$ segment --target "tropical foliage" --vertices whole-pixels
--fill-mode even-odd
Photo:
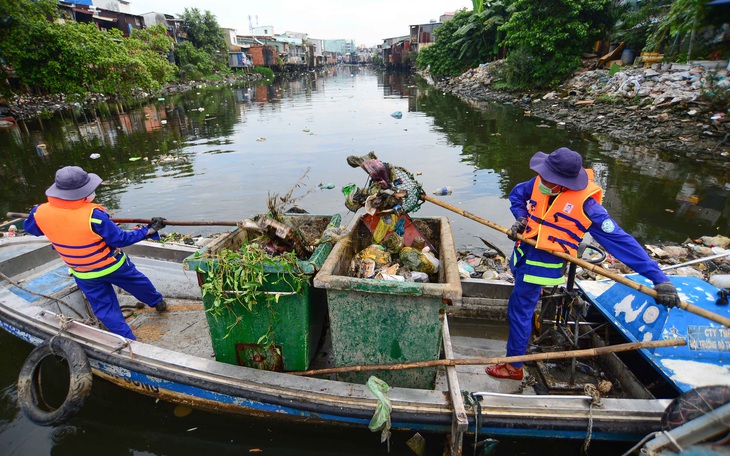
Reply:
[[[417,58],[417,65],[421,68],[430,67],[430,72],[435,75],[456,75],[476,66],[480,63],[491,60],[490,47],[485,44],[489,42],[487,38],[487,31],[479,21],[479,13],[464,10],[457,13],[452,20],[446,22],[434,32],[437,38],[435,43],[420,51]]]
[[[186,32],[188,41],[177,47],[175,53],[180,69],[180,76],[184,79],[198,79],[215,71],[227,71],[227,48],[223,32],[218,23],[215,16],[209,11],[202,13],[196,8],[186,8],[181,16],[182,22],[182,29]]]
[[[5,20],[0,35],[0,57],[4,63],[3,92],[10,92],[6,79],[10,70],[28,88],[41,93],[63,93],[72,98],[81,98],[88,93],[129,94],[134,90],[152,90],[173,79],[176,68],[165,58],[172,48],[172,40],[166,36],[164,25],[133,33],[131,37],[125,39],[120,30],[101,31],[93,24],[48,19],[59,18],[54,0],[21,0],[8,7],[5,2],[0,13]]]
[[[514,88],[544,87],[556,84],[580,66],[580,55],[587,50],[596,39],[601,38],[610,25],[607,20],[611,3],[610,0],[550,0],[538,2],[531,0],[515,0],[510,6],[511,15],[508,20],[500,29],[506,33],[504,43],[511,52],[507,59],[508,81]]]

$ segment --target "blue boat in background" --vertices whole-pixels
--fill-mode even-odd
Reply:
[[[685,338],[688,344],[684,346],[640,350],[641,355],[680,393],[687,392],[698,387],[712,385],[730,385],[730,329],[700,316],[678,308],[668,309],[656,303],[653,298],[622,284],[607,280],[595,281],[580,281],[578,284],[590,301],[627,340],[633,342],[677,338]],[[722,298],[722,290],[696,277],[671,276],[671,280],[677,289],[682,300],[725,317],[730,317],[730,308]],[[651,282],[639,275],[631,275],[627,278],[651,287]]]

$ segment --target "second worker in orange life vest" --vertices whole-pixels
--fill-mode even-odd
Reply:
[[[613,256],[653,282],[658,295],[655,302],[671,307],[680,303],[676,289],[665,275],[634,238],[619,227],[601,204],[603,190],[592,179],[592,170],[583,169],[582,155],[563,146],[548,155],[538,151],[530,161],[530,168],[538,174],[534,179],[516,185],[509,195],[510,209],[517,220],[510,231],[536,241],[537,248],[524,242],[516,241],[510,264],[515,280],[514,287],[509,299],[508,308],[509,331],[506,355],[511,356],[525,355],[529,341],[532,317],[543,286],[556,286],[564,283],[563,271],[564,261],[549,252],[554,251],[575,256],[582,239],[587,232]],[[522,363],[504,363],[487,367],[486,372],[493,377],[521,380],[523,376]]]
[[[111,220],[103,207],[93,203],[96,189],[102,181],[98,174],[88,173],[78,166],[67,166],[57,171],[54,184],[45,191],[49,202],[34,206],[24,224],[25,231],[36,236],[46,235],[69,268],[80,290],[84,293],[96,316],[110,331],[133,340],[136,338],[123,317],[113,285],[117,286],[132,294],[135,298],[159,311],[165,310],[167,306],[162,296],[147,277],[140,272],[120,248],[136,243],[148,237],[159,239],[158,231],[165,226],[163,218],[154,218],[149,226],[129,231],[123,231]]]

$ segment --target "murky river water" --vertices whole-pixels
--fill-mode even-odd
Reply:
[[[453,186],[453,194],[442,198],[449,203],[509,228],[512,222],[506,197],[512,186],[533,176],[527,163],[536,150],[548,152],[564,145],[581,152],[606,191],[604,204],[623,227],[644,242],[682,241],[688,237],[730,232],[729,177],[710,166],[673,158],[655,151],[604,141],[524,115],[522,110],[509,105],[486,105],[476,109],[404,75],[381,73],[367,68],[337,68],[291,81],[248,87],[207,87],[135,107],[102,106],[89,110],[78,110],[0,130],[0,212],[25,211],[41,201],[58,167],[75,164],[102,176],[107,182],[97,192],[97,200],[118,218],[164,217],[175,220],[237,220],[266,211],[269,194],[286,194],[301,178],[301,185],[294,190],[298,206],[314,214],[342,213],[344,224],[350,220],[340,188],[348,183],[365,184],[364,171],[348,167],[345,157],[374,151],[382,160],[410,169],[428,192],[443,186]],[[237,420],[196,412],[178,419],[173,406],[137,396],[96,379],[90,403],[69,425],[49,429],[34,426],[16,409],[14,381],[30,347],[0,331],[0,453],[5,454],[81,454],[190,455],[208,452],[237,454],[260,450],[265,454],[387,454],[375,435],[365,432],[311,429],[294,432],[271,423]],[[508,252],[511,244],[504,235],[427,202],[417,214],[449,216],[458,250],[483,248],[481,237]],[[208,234],[226,229],[222,227],[168,227],[165,231]],[[497,454],[533,454],[530,445],[511,447],[505,442]],[[404,443],[409,436],[395,435],[391,454],[410,454]],[[580,445],[562,444],[560,452],[578,455]],[[331,184],[335,189],[320,189],[319,184]],[[621,453],[614,447],[604,454]],[[402,119],[390,114],[401,111]]]

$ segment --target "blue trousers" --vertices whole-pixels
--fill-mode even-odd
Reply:
[[[523,281],[526,268],[525,262],[527,254],[517,259],[517,263],[512,265],[512,269],[515,280],[514,287],[508,302],[508,311],[509,333],[507,342],[506,353],[507,356],[516,356],[525,355],[531,334],[533,315],[543,286]],[[509,363],[515,367],[521,367],[523,363]]]
[[[127,338],[137,340],[124,318],[113,286],[117,286],[130,293],[138,300],[153,307],[164,298],[146,276],[137,270],[131,260],[127,257],[124,264],[117,270],[102,277],[90,279],[81,279],[75,276],[75,281],[88,300],[94,313],[110,331]]]

